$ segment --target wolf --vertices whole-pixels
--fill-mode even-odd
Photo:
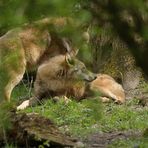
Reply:
[[[38,66],[40,65],[52,57],[61,54],[69,53],[71,54],[75,54],[76,48],[71,46],[68,41],[67,38],[61,37],[57,33],[59,29],[68,25],[72,23],[71,18],[62,17],[60,18],[47,18],[34,22],[31,24],[26,24],[19,28],[16,28],[9,31],[4,35],[0,38],[0,82],[1,80],[0,93],[2,99],[3,97],[6,101],[10,101],[11,93],[13,89],[22,79],[25,72],[26,71],[32,71],[37,70]]]
[[[110,100],[111,99],[115,101],[117,103],[121,104],[125,102],[125,92],[121,84],[117,83],[112,77],[106,74],[98,74],[96,79],[90,83],[89,89],[93,91],[99,92],[101,97],[101,100],[104,102],[109,102]]]
[[[103,74],[99,74],[97,75],[89,71],[84,64],[84,63],[79,60],[75,58],[71,59],[71,57],[67,54],[66,56],[62,55],[56,56],[52,58],[47,62],[40,66],[38,69],[36,80],[34,84],[34,96],[28,100],[24,101],[22,104],[17,107],[17,111],[36,104],[43,98],[51,96],[51,97],[58,96],[62,96],[71,97],[79,101],[84,98],[88,95],[89,91],[96,91],[101,92],[101,98],[104,102],[105,97],[111,98],[118,102],[119,102],[123,103],[125,98],[124,97],[124,90],[123,90],[121,85],[116,82],[113,78],[108,75]]]
[[[52,58],[47,62],[43,64],[39,67],[34,85],[34,93],[33,97],[29,100],[24,101],[21,105],[16,108],[19,110],[26,108],[27,106],[31,106],[36,104],[43,98],[51,96],[51,97],[58,96],[62,96],[73,97],[77,99],[78,102],[84,95],[85,91],[85,83],[93,81],[96,77],[96,75],[88,70],[87,69],[84,63],[77,59],[78,58],[73,58],[68,54],[64,55],[59,55]]]

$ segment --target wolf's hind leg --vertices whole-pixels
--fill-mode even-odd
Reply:
[[[25,72],[25,70],[24,70],[21,72],[22,73],[17,75],[16,73],[16,76],[11,78],[9,82],[8,80],[8,82],[4,89],[4,97],[6,101],[10,102],[10,99],[12,91],[17,84],[21,81]]]

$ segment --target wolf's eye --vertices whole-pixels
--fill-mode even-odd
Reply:
[[[85,71],[87,69],[84,67],[82,67],[82,71]]]
[[[74,68],[74,71],[78,71],[79,69],[78,68]]]

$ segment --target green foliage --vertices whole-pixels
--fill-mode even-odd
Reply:
[[[26,22],[32,22],[32,21],[46,17],[52,16],[68,16],[79,17],[79,18],[81,21],[88,20],[89,15],[87,11],[82,11],[84,12],[76,11],[79,10],[79,1],[81,0],[73,0],[69,1],[59,0],[21,0],[10,0],[4,1],[6,0],[1,0],[0,5],[0,12],[1,10],[0,17],[0,21],[1,19],[0,26],[0,31],[2,31],[2,32],[13,27],[18,26]]]
[[[13,104],[11,103],[1,103],[0,106],[0,120],[1,118],[0,123],[0,133],[2,133],[7,130],[11,128],[11,123],[10,118],[11,114],[10,110],[12,109]]]
[[[82,42],[82,32],[88,28],[83,28],[83,24],[85,27],[85,24],[89,22],[91,18],[91,16],[90,12],[85,10],[81,8],[81,1],[79,0],[73,0],[69,1],[61,0],[22,0],[7,0],[9,1],[2,0],[0,3],[0,12],[1,10],[0,17],[0,35],[4,34],[4,33],[13,28],[22,26],[24,24],[28,23],[48,17],[58,17],[65,16],[69,17],[74,18],[74,22],[72,22],[77,24],[73,26],[71,24],[69,27],[67,26],[64,28],[61,27],[57,29],[58,34],[63,36],[66,37],[70,37],[74,46],[79,47],[79,49],[85,49],[83,45],[81,48]],[[53,29],[56,30],[56,28]]]

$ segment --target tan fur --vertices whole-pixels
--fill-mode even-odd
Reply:
[[[99,91],[101,94],[102,97],[103,95],[102,99],[104,102],[109,101],[106,98],[106,97],[115,100],[115,102],[122,103],[126,102],[125,101],[125,94],[124,90],[121,85],[116,82],[113,78],[108,75],[104,74],[99,74],[95,80],[91,82],[90,87],[91,90]]]
[[[52,57],[61,54],[65,54],[65,53],[74,51],[75,49],[69,46],[70,45],[66,42],[65,38],[60,38],[57,34],[58,28],[64,27],[64,26],[69,24],[72,20],[70,18],[66,18],[62,17],[64,18],[48,18],[38,21],[35,22],[31,24],[25,25],[20,28],[18,28],[8,31],[5,35],[0,38],[0,75],[3,71],[5,77],[7,77],[5,81],[1,86],[0,91],[1,97],[8,101],[10,101],[10,99],[11,93],[14,87],[19,83],[22,78],[24,74],[26,69],[28,70],[32,70],[37,69],[39,65],[40,65],[51,58]],[[52,27],[52,31],[48,31],[50,26]],[[0,81],[2,81],[2,76],[0,76]],[[67,51],[67,50],[71,50],[72,51]]]
[[[38,69],[36,80],[34,84],[34,96],[30,99],[28,104],[22,105],[25,103],[23,103],[16,109],[23,109],[30,105],[35,105],[38,101],[47,96],[63,96],[72,97],[77,100],[79,101],[81,98],[85,97],[86,91],[90,91],[91,90],[100,92],[102,97],[101,97],[103,102],[112,99],[119,103],[123,103],[125,100],[125,96],[124,91],[121,85],[116,82],[113,78],[108,75],[104,74],[98,74],[96,79],[96,75],[87,70],[84,64],[80,61],[75,58],[73,64],[70,64],[66,57],[62,55],[60,55],[52,58],[47,62],[40,66]],[[89,88],[90,89],[86,89],[86,81],[90,81]]]
[[[55,92],[54,95],[62,95],[71,96],[77,99],[78,100],[84,96],[85,95],[85,91],[89,91],[90,90],[86,90],[86,86],[85,82],[80,79],[76,78],[78,77],[78,73],[75,71],[72,75],[69,71],[75,67],[70,67],[66,72],[63,66],[64,56],[55,56],[57,57],[53,58],[48,62],[40,67],[39,66],[37,78],[35,82],[35,97],[40,98],[42,91],[45,92],[51,90],[49,91]],[[93,80],[89,85],[90,85],[89,89],[91,90],[100,92],[101,98],[103,102],[109,101],[109,99],[113,99],[115,102],[120,103],[124,103],[125,101],[125,95],[124,90],[121,85],[116,82],[111,76],[104,74],[98,74],[96,79],[94,80],[91,78],[95,77],[90,73],[87,72],[89,71],[81,71],[81,74],[83,74],[83,80],[86,75],[91,76],[86,79],[90,81]],[[76,66],[77,68],[80,63],[82,64],[83,63],[79,61]],[[60,77],[59,71],[63,73],[61,75]],[[78,69],[81,70],[80,66]],[[50,69],[47,68],[50,67]]]
[[[55,95],[63,95],[77,97],[75,98],[79,99],[84,95],[85,89],[85,81],[93,81],[91,80],[95,79],[95,75],[87,70],[84,64],[80,61],[76,59],[74,59],[74,64],[71,64],[69,65],[66,60],[66,57],[62,55],[60,55],[50,59],[49,62],[46,63],[40,66],[38,70],[36,79],[34,87],[35,89],[35,95],[39,97],[43,90],[43,92],[47,92],[45,90],[49,91],[54,92]]]
[[[76,59],[70,59],[70,62],[67,58],[67,54],[66,56],[62,55],[60,55],[52,58],[47,62],[41,65],[38,69],[37,76],[34,85],[34,95],[29,101],[29,105],[33,105],[37,103],[38,101],[47,96],[62,96],[73,97],[78,100],[79,100],[84,96],[85,90],[85,81],[91,81],[95,79],[96,77],[96,75],[87,70],[85,66],[82,62],[75,58]],[[24,107],[23,103],[17,108],[19,109],[23,109]],[[72,64],[71,62],[72,60]]]

